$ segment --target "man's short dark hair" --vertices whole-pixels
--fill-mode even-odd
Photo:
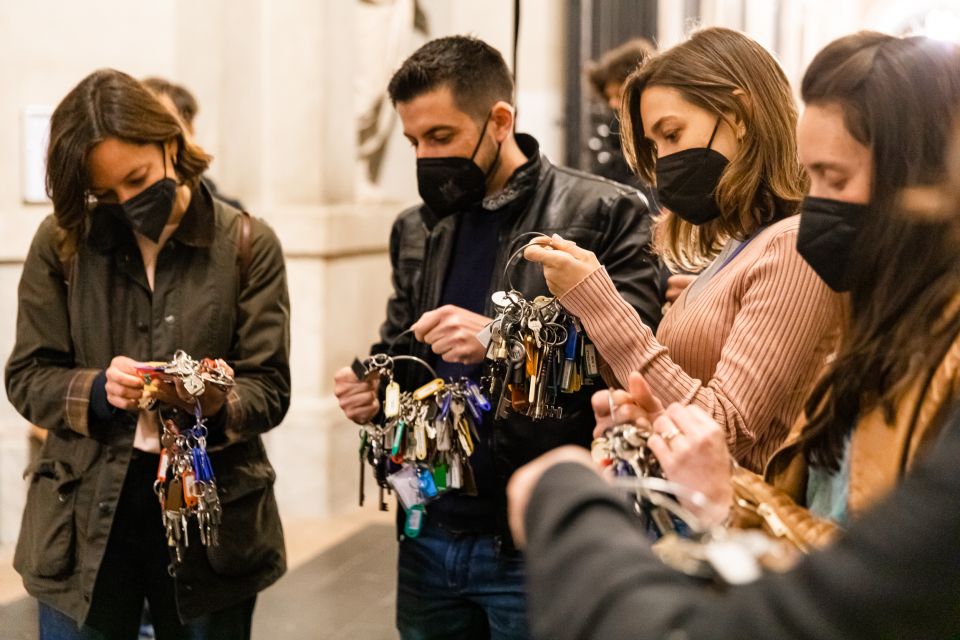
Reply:
[[[600,57],[599,61],[592,61],[587,63],[585,70],[591,85],[599,97],[605,97],[605,88],[608,83],[623,84],[627,77],[642,63],[655,52],[655,48],[650,41],[643,38],[634,38],[608,51]]]
[[[147,77],[140,82],[156,94],[165,95],[169,97],[177,109],[182,120],[188,125],[192,125],[194,119],[198,111],[198,104],[192,93],[184,87],[159,77]]]
[[[393,76],[388,86],[388,93],[393,104],[408,102],[424,94],[444,86],[448,86],[459,109],[476,118],[483,118],[497,101],[503,101],[513,105],[513,79],[505,61],[499,51],[477,38],[462,36],[453,36],[436,39],[428,42],[407,58]]]

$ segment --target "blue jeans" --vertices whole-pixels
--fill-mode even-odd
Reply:
[[[418,538],[401,537],[398,564],[397,627],[403,640],[426,640],[432,638],[456,638],[460,640],[488,638],[500,640],[524,639],[529,637],[526,615],[525,572],[522,555],[518,551],[501,549],[497,537],[451,534],[430,523],[428,516]]]

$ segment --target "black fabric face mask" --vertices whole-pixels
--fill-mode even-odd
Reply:
[[[164,156],[164,177],[145,189],[135,196],[122,203],[107,203],[99,205],[99,209],[117,217],[127,223],[132,229],[156,243],[158,242],[165,226],[171,215],[176,194],[177,184],[175,180],[166,176],[166,165]]]
[[[691,148],[659,158],[656,163],[656,189],[659,202],[686,222],[695,225],[701,225],[721,216],[714,195],[722,174],[729,162],[726,157],[711,148],[720,123],[719,117],[706,148]]]
[[[847,292],[850,287],[848,269],[850,256],[869,208],[867,205],[816,197],[807,197],[802,201],[797,244],[797,251],[824,282],[835,292]]]
[[[474,161],[476,155],[484,138],[490,116],[488,115],[481,130],[480,136],[470,158],[459,157],[421,158],[417,160],[418,191],[425,204],[438,216],[443,217],[477,204],[482,201],[486,193],[486,179],[497,164],[501,146],[498,142],[497,152],[489,171],[485,173]]]

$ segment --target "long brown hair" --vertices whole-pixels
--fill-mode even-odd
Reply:
[[[55,216],[61,232],[60,254],[65,259],[74,252],[81,236],[88,209],[89,174],[87,164],[88,156],[93,147],[107,138],[113,138],[132,144],[163,144],[175,140],[178,152],[173,164],[179,178],[194,189],[212,159],[186,135],[180,121],[165,108],[150,91],[129,75],[113,69],[101,69],[89,75],[70,91],[57,107],[52,115],[46,174],[47,192],[53,203]]]
[[[662,214],[657,224],[655,242],[657,251],[670,266],[691,270],[700,270],[716,255],[729,238],[744,239],[765,224],[796,213],[806,187],[806,175],[798,161],[795,138],[797,110],[786,75],[771,54],[755,41],[739,32],[722,28],[709,28],[693,33],[688,40],[648,60],[626,80],[620,114],[622,143],[626,157],[633,170],[654,184],[657,153],[656,145],[646,137],[640,114],[640,96],[649,85],[677,89],[687,101],[725,119],[735,130],[740,122],[745,131],[736,153],[723,173],[715,194],[721,213],[718,219],[699,226],[693,225],[672,214]]]
[[[901,204],[904,188],[938,184],[944,177],[953,116],[960,101],[960,46],[918,37],[900,38],[873,32],[861,32],[833,41],[814,58],[803,79],[802,96],[807,105],[840,105],[848,133],[872,152],[873,172],[869,211],[850,258],[850,316],[843,331],[836,357],[815,387],[807,403],[808,424],[803,434],[805,453],[810,464],[837,470],[846,438],[862,414],[880,406],[891,421],[898,403],[915,384],[925,385],[960,332],[960,250],[957,243],[957,218],[909,215]]]

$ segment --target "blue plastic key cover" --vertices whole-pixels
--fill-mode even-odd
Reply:
[[[417,467],[417,473],[420,492],[423,497],[427,499],[434,498],[439,494],[432,474],[429,469],[422,467]]]
[[[452,393],[448,392],[444,396],[441,405],[440,410],[441,418],[445,419],[449,412],[451,404],[452,398]]]
[[[565,347],[565,360],[574,360],[577,354],[578,338],[578,333],[574,324],[571,322],[568,332],[568,338]]]
[[[491,405],[488,399],[483,394],[478,384],[474,381],[468,379],[466,383],[467,388],[471,395],[474,399],[478,408],[483,411],[488,411],[491,409]]]
[[[470,394],[464,397],[466,401],[465,404],[475,422],[480,423],[482,419],[481,413],[479,408],[477,407],[475,399]]]

